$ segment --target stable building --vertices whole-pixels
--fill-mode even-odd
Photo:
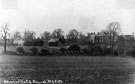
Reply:
[[[59,39],[51,39],[48,41],[48,45],[54,47],[60,46],[59,45]]]

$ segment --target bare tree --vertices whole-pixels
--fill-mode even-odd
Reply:
[[[78,38],[79,34],[77,30],[76,29],[72,29],[72,31],[71,29],[67,35],[67,41],[71,43],[77,43]]]
[[[109,36],[109,40],[110,50],[113,51],[114,47],[114,43],[115,43],[118,36],[121,31],[121,28],[119,27],[121,27],[119,22],[112,22],[108,24],[106,29],[106,33],[107,32]]]
[[[86,45],[88,41],[87,38],[87,36],[81,32],[79,32],[78,38],[78,42],[79,44],[83,44],[84,45],[85,44]]]
[[[63,37],[64,31],[61,29],[55,29],[52,33],[52,37],[55,38],[60,38],[62,35]]]
[[[14,41],[18,39],[20,39],[18,40],[22,39],[22,37],[21,32],[17,31],[15,31],[12,35],[9,40],[9,42],[10,40],[9,45],[13,45],[11,46],[15,45]]]
[[[6,21],[6,23],[2,24],[1,28],[2,36],[3,40],[4,38],[4,53],[6,53],[7,40],[7,36],[9,33],[9,27],[8,29],[9,25]]]
[[[21,39],[22,38],[21,33],[22,32],[16,31],[15,31],[13,35],[13,39]]]
[[[25,30],[24,33],[23,39],[26,40],[31,40],[35,38],[36,33],[33,31]]]
[[[23,36],[24,44],[25,46],[29,46],[33,44],[32,43],[33,39],[37,38],[35,37],[36,33],[33,31],[25,30],[23,34],[25,34]]]
[[[51,36],[50,32],[46,31],[45,32],[41,34],[41,38],[44,39],[48,41],[51,37]]]

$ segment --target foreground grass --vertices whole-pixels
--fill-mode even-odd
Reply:
[[[128,84],[133,82],[134,80],[134,73],[135,69],[134,62],[134,58],[130,58],[124,57],[126,58],[118,57],[91,57],[87,56],[83,57],[72,56],[64,56],[44,57],[24,57],[12,56],[8,56],[4,55],[6,56],[0,56],[0,78],[5,79],[9,79],[13,80],[14,79],[35,80],[41,80],[52,79],[57,80],[55,79],[62,80],[63,82],[63,84]]]

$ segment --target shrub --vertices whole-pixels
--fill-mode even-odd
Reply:
[[[38,49],[34,47],[30,49],[29,50],[33,53],[31,54],[36,55],[38,51]]]
[[[49,54],[49,50],[45,49],[41,49],[40,52],[41,55],[48,55]]]
[[[59,52],[60,51],[63,55],[64,54],[67,52],[67,49],[63,48],[60,48]]]
[[[77,45],[72,45],[67,49],[70,51],[74,51],[72,52],[76,51],[80,51],[80,47]]]
[[[85,55],[89,54],[89,50],[85,48],[83,49],[82,50],[83,54],[87,54]]]
[[[127,51],[126,54],[126,55],[131,56],[133,56],[134,58],[135,54],[135,49],[134,48],[132,49]]]
[[[23,48],[24,47],[17,47],[16,50],[19,54],[24,54],[25,52]]]
[[[111,53],[111,52],[110,48],[103,48],[102,50],[102,54],[105,55],[110,55]],[[115,51],[114,53],[116,53]]]
[[[14,51],[6,51],[6,54],[11,55],[15,55],[18,54]]]
[[[95,46],[90,49],[91,54],[96,56],[97,55],[102,55],[102,50],[100,46]]]

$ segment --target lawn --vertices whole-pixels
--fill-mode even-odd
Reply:
[[[35,80],[40,81],[49,79],[50,80],[60,80],[63,82],[60,84],[134,84],[134,79],[135,65],[134,58],[124,57],[104,57],[96,56],[98,57],[82,56],[54,56],[50,57],[32,56],[23,56],[25,57],[19,56],[13,56],[1,55],[0,58],[0,74],[1,82],[3,82],[3,80],[16,80],[20,79],[27,80]],[[43,83],[46,84],[48,83]]]

